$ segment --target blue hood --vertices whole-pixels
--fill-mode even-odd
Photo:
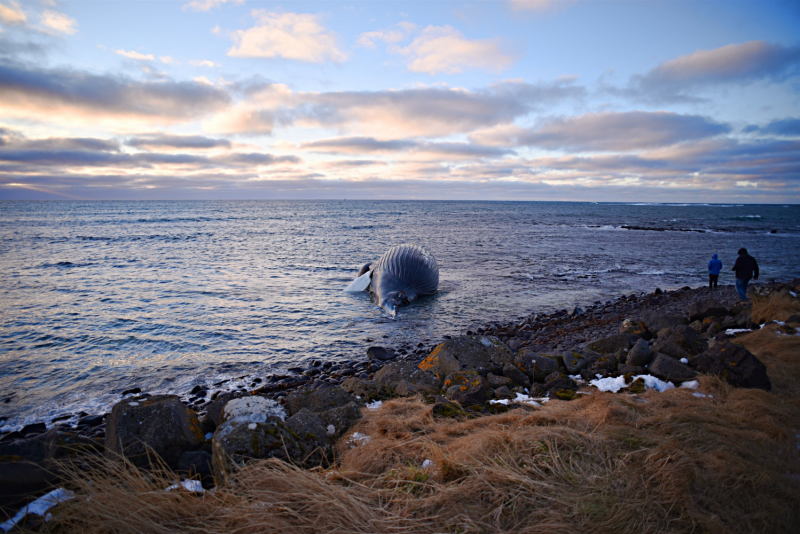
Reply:
[[[718,255],[717,254],[713,254],[712,259],[718,259]]]

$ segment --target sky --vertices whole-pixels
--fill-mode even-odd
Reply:
[[[381,199],[629,201],[633,202],[800,203],[800,2],[777,0],[646,0],[320,1],[263,2],[252,0],[86,1],[0,0],[0,199]]]

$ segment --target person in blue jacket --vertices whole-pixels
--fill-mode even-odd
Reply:
[[[709,262],[708,266],[709,278],[709,288],[713,290],[717,288],[718,284],[718,278],[722,268],[722,262],[718,258],[718,254],[713,254],[712,258]]]

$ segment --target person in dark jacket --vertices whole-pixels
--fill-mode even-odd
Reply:
[[[738,250],[739,255],[732,269],[735,273],[736,279],[736,288],[741,300],[747,300],[746,294],[748,285],[751,279],[758,280],[759,274],[759,269],[755,258],[749,255],[745,247]]]
[[[713,254],[712,258],[709,262],[708,266],[709,278],[709,289],[716,289],[718,285],[718,278],[722,268],[722,262],[718,258],[718,254]]]

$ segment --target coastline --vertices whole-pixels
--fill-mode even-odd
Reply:
[[[96,477],[111,477],[108,482],[129,476],[128,469],[143,469],[155,474],[149,485],[183,472],[197,476],[198,491],[215,487],[237,487],[228,483],[265,467],[246,459],[262,455],[271,470],[297,479],[299,466],[310,467],[334,474],[353,469],[351,464],[366,461],[356,450],[369,450],[370,437],[389,448],[402,447],[407,439],[378,428],[387,425],[387,414],[394,413],[392,425],[455,425],[475,429],[513,424],[550,413],[574,413],[605,398],[602,380],[622,381],[608,402],[659,403],[668,408],[675,398],[718,403],[732,396],[770,389],[769,379],[783,388],[788,377],[771,374],[766,384],[750,383],[740,389],[726,373],[697,374],[702,358],[714,345],[736,347],[737,339],[759,338],[745,345],[755,354],[767,334],[797,344],[798,313],[775,325],[738,302],[732,286],[713,291],[703,288],[657,291],[648,295],[630,295],[580,308],[524,317],[517,322],[490,324],[451,338],[434,347],[419,346],[395,351],[380,347],[368,348],[369,359],[352,365],[326,366],[320,361],[295,376],[279,376],[248,391],[193,392],[194,403],[177,397],[131,392],[108,414],[85,417],[81,429],[61,426],[0,437],[0,452],[17,454],[16,460],[5,454],[0,470],[7,483],[2,509],[10,516],[22,501],[61,481],[80,493],[85,469]],[[119,414],[126,409],[148,418],[141,409],[164,402],[186,412],[196,440],[172,457],[160,453],[165,464],[140,463],[132,448],[115,450],[112,443],[126,431]],[[677,321],[643,344],[658,350],[674,350],[666,342],[678,332],[702,339],[703,351],[691,356],[692,375],[661,376],[652,360],[650,370],[627,368],[623,362],[644,342],[645,331],[636,331],[644,322]],[[448,348],[472,339],[495,344],[499,354],[508,354],[523,373],[507,367],[477,372],[463,368],[443,382],[423,377],[443,374]],[[285,438],[296,437],[301,450],[322,450],[322,456],[310,456],[289,450],[264,455],[265,448],[236,449],[252,438],[248,428],[287,424],[305,413],[304,434],[288,425]],[[45,471],[62,471],[57,475],[40,477],[38,486],[14,498],[7,488],[19,489],[27,475],[10,476],[2,468],[21,462]],[[796,294],[800,279],[790,285],[774,283],[753,287],[759,301],[787,294],[790,308],[800,311]],[[557,362],[561,370],[543,378],[534,367],[526,369],[525,361],[533,355]],[[567,377],[572,355],[597,355],[589,366]],[[437,478],[425,466],[447,470],[440,460],[426,458],[423,466],[410,469],[426,480]],[[27,457],[43,447],[68,452],[49,458]],[[639,373],[658,374],[669,387],[663,390]],[[240,441],[228,449],[219,437],[221,429]],[[327,423],[329,438],[307,438],[321,428]],[[74,463],[74,449],[84,466],[78,471],[63,468]],[[124,454],[131,460],[118,472],[117,454]],[[249,406],[242,415],[229,407],[244,402]],[[81,522],[66,504],[68,521]],[[705,314],[708,318],[690,323],[689,315]],[[608,343],[627,343],[628,349],[611,347]],[[106,424],[114,427],[111,440],[106,435]],[[267,415],[253,412],[255,401]],[[150,423],[164,422],[163,413]],[[773,400],[776,393],[760,392]],[[447,386],[453,380],[462,387]],[[476,379],[482,385],[470,389]],[[152,450],[159,451],[156,438]],[[748,352],[751,361],[761,362]],[[671,388],[676,393],[661,393]]]

